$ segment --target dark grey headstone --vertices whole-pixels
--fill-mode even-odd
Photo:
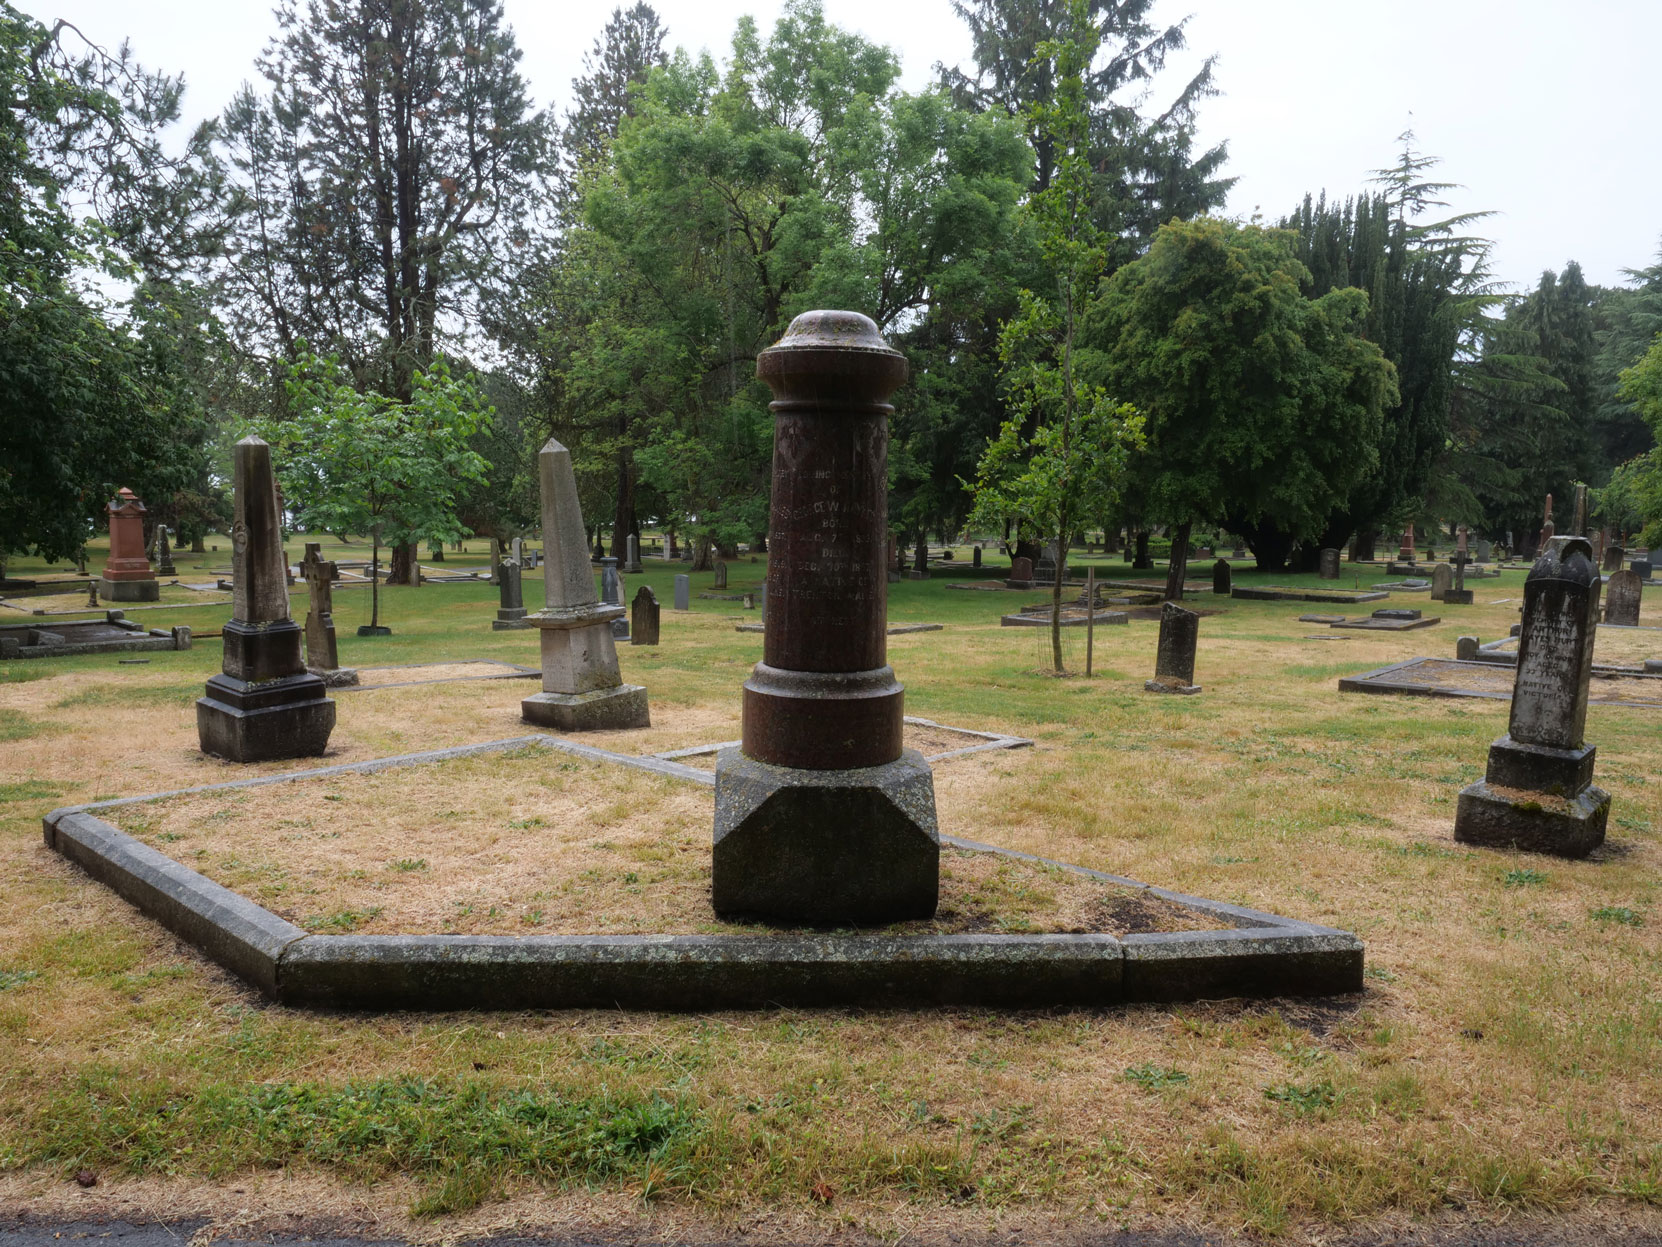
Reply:
[[[1612,543],[1606,547],[1603,562],[1604,571],[1613,572],[1621,570],[1624,560],[1624,550],[1620,545]]]
[[[978,545],[972,548],[972,568],[979,569],[982,565],[982,548]]]
[[[1604,622],[1612,625],[1639,626],[1643,581],[1633,570],[1621,570],[1610,575],[1606,591]]]
[[[1453,567],[1446,563],[1439,563],[1434,567],[1431,579],[1430,599],[1441,601],[1448,590],[1453,587],[1454,577]]]
[[[1480,538],[1476,544],[1476,562],[1481,563],[1487,563],[1491,561],[1493,554],[1493,547],[1491,542]]]
[[[1227,596],[1232,593],[1232,568],[1228,559],[1220,558],[1213,565],[1213,594]]]
[[[714,566],[714,577],[713,588],[724,591],[728,586],[728,566],[725,561],[717,560]]]
[[[660,606],[652,589],[643,585],[637,592],[632,603],[632,629],[631,644],[654,646],[659,645],[660,633]]]
[[[1584,732],[1601,583],[1589,541],[1574,536],[1549,538],[1525,581],[1523,613],[1508,733],[1491,745],[1485,779],[1460,792],[1454,837],[1463,842],[1582,857],[1603,841],[1611,799],[1592,783],[1595,747],[1585,744]]]
[[[1198,638],[1199,615],[1168,601],[1162,608],[1155,678],[1144,685],[1147,691],[1193,694],[1202,691],[1193,682],[1195,657]]]
[[[1648,582],[1651,578],[1652,572],[1652,565],[1648,558],[1635,559],[1630,562],[1629,567],[1640,579]]]
[[[1320,551],[1319,560],[1319,578],[1326,580],[1337,580],[1340,576],[1340,550],[1333,548],[1325,548]]]
[[[1464,661],[1477,660],[1480,638],[1473,636],[1462,636],[1457,638],[1456,659]]]

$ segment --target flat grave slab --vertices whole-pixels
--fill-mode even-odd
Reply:
[[[1348,616],[1316,613],[1298,615],[1298,621],[1302,622],[1333,625],[1346,622]]]
[[[1002,615],[1000,622],[1002,627],[1049,627],[1051,623],[1051,608],[1047,605],[1040,611],[1029,611],[1025,608],[1019,613]],[[1064,607],[1061,611],[1060,626],[1065,628],[1084,627],[1093,621],[1084,607]],[[1094,616],[1094,624],[1101,626],[1124,625],[1129,623],[1129,615],[1126,611],[1097,609]]]
[[[402,664],[357,668],[360,682],[355,686],[345,686],[334,691],[347,692],[435,683],[488,679],[524,679],[540,677],[541,670],[498,660],[477,659],[448,662]]]
[[[1418,618],[1379,618],[1368,616],[1329,625],[1333,628],[1389,632],[1397,632],[1417,629],[1431,626],[1441,622],[1440,617],[1435,616]]]
[[[234,889],[175,859],[116,825],[146,805],[145,833],[162,845],[153,802],[179,802],[201,814],[178,844],[198,862],[192,840],[227,820],[219,810],[236,810],[262,842],[283,839],[282,852],[300,852],[276,819],[264,826],[267,806],[291,814],[299,802],[354,790],[333,785],[340,778],[437,763],[468,768],[477,759],[506,754],[487,769],[473,767],[470,791],[511,801],[521,789],[500,779],[499,766],[550,751],[712,786],[713,775],[663,758],[617,754],[557,737],[532,736],[53,810],[42,822],[46,844],[270,998],[288,1005],[359,1010],[546,1008],[671,1009],[956,1005],[1020,1008],[1243,996],[1322,995],[1362,990],[1364,948],[1353,934],[950,836],[941,836],[950,869],[1002,873],[1037,867],[1074,906],[1046,916],[1043,928],[1013,935],[980,930],[975,913],[936,914],[937,928],[849,932],[745,926],[739,934],[710,916],[707,932],[636,931],[630,918],[607,933],[503,934],[487,912],[479,932],[331,934],[378,922],[380,912],[282,917],[243,893],[260,890],[260,875],[237,878],[238,864],[254,846],[244,837],[211,868],[237,884]],[[381,787],[422,810],[443,782],[434,769]],[[592,827],[555,820],[535,826],[523,828],[604,853]],[[417,879],[427,863],[401,859],[387,864],[387,879]],[[702,905],[705,895],[692,859],[684,859],[682,889]],[[544,869],[533,881],[553,899],[562,883]],[[340,841],[327,831],[303,847],[313,855]],[[636,885],[636,876],[614,867],[612,883]],[[296,904],[295,893],[278,890],[272,904]],[[449,832],[441,828],[430,852],[445,851]],[[264,799],[252,791],[275,785],[284,792]],[[364,830],[386,836],[389,829],[371,819]],[[411,852],[394,827],[388,844]],[[679,839],[671,835],[662,846],[674,859]],[[670,785],[664,799],[682,801]]]
[[[1428,579],[1424,582],[1414,581],[1381,582],[1372,585],[1372,589],[1384,591],[1386,593],[1429,593],[1433,587]]]
[[[1338,680],[1339,691],[1449,697],[1472,697],[1511,700],[1515,675],[1513,667],[1492,662],[1427,658],[1417,658]],[[1662,675],[1594,670],[1590,684],[1589,703],[1656,708],[1662,708]]]
[[[1250,587],[1237,585],[1232,588],[1231,597],[1243,600],[1262,601],[1300,601],[1351,605],[1386,599],[1389,594],[1379,591],[1347,591],[1306,589],[1294,587]]]
[[[191,628],[146,629],[140,624],[124,618],[125,610],[112,610],[102,619],[56,622],[45,624],[9,624],[0,626],[0,660],[81,656],[111,653],[131,653],[188,649],[191,642]]]

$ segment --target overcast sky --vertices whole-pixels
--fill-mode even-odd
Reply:
[[[1443,157],[1442,180],[1461,183],[1453,208],[1497,212],[1483,227],[1496,242],[1495,275],[1520,286],[1533,285],[1541,271],[1578,259],[1590,281],[1619,285],[1622,270],[1654,263],[1662,242],[1662,84],[1655,58],[1662,41],[1662,0],[1253,0],[1158,0],[1154,15],[1167,24],[1189,15],[1190,58],[1169,69],[1164,98],[1208,54],[1217,53],[1220,96],[1202,105],[1201,144],[1230,143],[1229,173],[1239,178],[1226,210],[1232,215],[1277,217],[1291,209],[1308,189],[1344,196],[1362,188],[1371,170],[1393,162],[1398,134],[1412,124],[1422,151]],[[186,75],[185,113],[192,120],[219,112],[242,81],[256,78],[252,60],[276,29],[265,0],[12,0],[40,20],[67,18],[101,44],[129,38],[142,63]],[[574,75],[617,0],[505,0],[536,102],[564,112]],[[897,49],[908,88],[926,85],[936,62],[967,62],[969,39],[947,0],[823,0],[828,19]],[[781,0],[653,0],[675,44],[725,54],[737,16],[752,12],[767,29]]]

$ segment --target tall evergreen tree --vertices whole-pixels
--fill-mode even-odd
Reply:
[[[1597,464],[1595,475],[1600,481],[1616,466],[1644,453],[1651,445],[1651,432],[1633,403],[1619,394],[1621,372],[1639,362],[1662,329],[1662,248],[1655,263],[1646,268],[1622,270],[1633,285],[1605,291],[1595,307],[1597,350],[1593,368],[1593,389],[1596,402],[1592,415],[1592,435]]]
[[[567,111],[561,137],[561,179],[564,198],[574,195],[581,170],[601,158],[607,145],[616,138],[622,120],[634,112],[631,97],[645,82],[652,69],[667,64],[664,43],[667,32],[654,8],[644,0],[638,0],[626,11],[616,7],[603,30],[582,60],[583,73],[572,81],[573,106]]]

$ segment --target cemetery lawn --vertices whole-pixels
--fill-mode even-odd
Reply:
[[[1367,990],[1353,997],[1021,1013],[974,1010],[334,1015],[272,1007],[41,845],[40,816],[57,806],[529,734],[518,709],[534,680],[472,680],[342,692],[328,757],[237,767],[197,754],[193,701],[220,662],[216,640],[123,667],[113,655],[0,666],[0,1206],[43,1212],[199,1212],[246,1230],[322,1217],[428,1236],[537,1225],[742,1226],[761,1239],[865,1231],[893,1240],[1016,1227],[1182,1223],[1289,1236],[1431,1215],[1466,1220],[1531,1216],[1655,1228],[1662,1197],[1662,908],[1657,710],[1592,705],[1598,783],[1613,795],[1609,845],[1587,863],[1469,849],[1451,840],[1457,790],[1481,776],[1488,744],[1506,729],[1506,702],[1338,694],[1337,678],[1419,655],[1450,657],[1461,632],[1496,639],[1517,619],[1523,571],[1476,582],[1477,606],[1447,607],[1408,594],[1354,608],[1202,598],[1197,697],[1149,695],[1157,623],[1096,629],[1094,679],[1049,677],[1047,630],[998,628],[998,617],[1043,594],[948,590],[971,579],[964,571],[891,586],[891,619],[946,625],[888,641],[910,713],[950,725],[1033,737],[1035,749],[978,753],[936,766],[942,831],[1354,931],[1368,943]],[[308,795],[279,784],[241,803],[194,798],[114,820],[189,862],[193,836],[223,870],[244,815],[261,815],[245,844],[252,896],[323,920],[444,879],[452,858],[487,833],[513,872],[514,924],[542,889],[545,924],[567,900],[599,915],[654,871],[675,868],[692,913],[709,822],[709,790],[551,756],[490,759],[336,780]],[[736,738],[739,686],[762,647],[739,603],[699,601],[711,575],[695,574],[692,612],[671,611],[673,565],[646,563],[664,611],[662,646],[620,648],[624,677],[650,689],[653,728],[586,738],[606,748],[644,754]],[[482,582],[383,590],[388,638],[358,639],[368,592],[336,588],[341,660],[351,666],[537,660],[534,631],[491,632],[496,591]],[[328,896],[260,895],[304,866],[280,857],[283,833],[309,853],[335,832],[372,837]],[[1375,605],[1415,606],[1446,621],[1418,632],[1334,634],[1299,613],[1365,614]],[[227,605],[134,617],[214,631]],[[731,562],[731,592],[759,585],[762,564]],[[1237,582],[1335,587],[1304,576],[1261,577],[1237,567]],[[1070,665],[1083,667],[1085,636],[1063,634]],[[541,851],[531,862],[512,850],[522,833]]]

